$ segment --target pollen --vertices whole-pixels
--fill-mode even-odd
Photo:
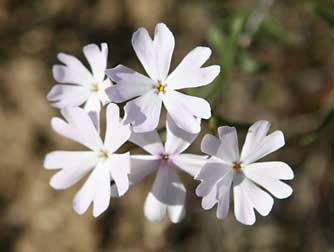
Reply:
[[[159,83],[156,88],[159,93],[162,92],[162,93],[166,91],[165,90],[166,86],[161,83]]]
[[[241,163],[239,162],[234,162],[233,165],[233,169],[238,170],[242,169],[241,168]]]
[[[101,157],[105,159],[108,159],[109,158],[109,154],[108,151],[104,150],[102,151],[101,152]]]
[[[162,159],[167,161],[169,159],[169,155],[167,154],[163,154],[162,157]]]
[[[98,92],[100,89],[99,84],[96,83],[92,85],[91,90],[93,92]]]

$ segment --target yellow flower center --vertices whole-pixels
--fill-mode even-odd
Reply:
[[[92,85],[91,90],[93,92],[98,92],[100,89],[99,84],[96,83]]]
[[[101,151],[101,152],[100,156],[105,159],[108,159],[109,158],[109,154],[108,151],[105,150]]]
[[[233,169],[237,170],[237,171],[241,169],[241,163],[239,162],[234,162],[233,165]]]
[[[169,155],[167,154],[163,154],[162,157],[162,159],[167,161],[169,159]]]
[[[166,86],[161,83],[158,83],[158,87],[157,85],[156,88],[158,92],[163,92],[161,93],[165,92],[165,90]]]

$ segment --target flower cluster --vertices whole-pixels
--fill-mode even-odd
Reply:
[[[46,155],[43,166],[47,169],[62,169],[50,179],[50,185],[56,189],[65,189],[73,185],[90,172],[87,179],[73,200],[73,208],[79,214],[83,214],[93,204],[93,214],[96,218],[108,208],[111,197],[122,197],[133,186],[152,173],[156,173],[156,178],[144,204],[144,214],[150,221],[161,221],[167,214],[172,223],[180,222],[185,215],[186,189],[176,171],[181,170],[200,181],[195,193],[202,198],[202,207],[209,210],[217,203],[217,218],[221,219],[227,216],[229,209],[231,188],[233,189],[234,211],[237,221],[250,226],[255,222],[255,210],[263,216],[268,215],[274,205],[272,196],[282,199],[291,195],[292,189],[280,180],[288,180],[293,178],[293,172],[287,164],[282,162],[255,162],[285,145],[282,131],[278,131],[268,134],[270,123],[266,121],[257,121],[250,128],[240,155],[236,128],[225,126],[218,128],[218,138],[209,134],[202,139],[201,148],[204,155],[187,154],[183,153],[194,141],[201,129],[201,119],[208,119],[212,116],[209,103],[204,99],[184,94],[180,89],[209,85],[218,75],[221,69],[217,65],[202,67],[212,54],[208,47],[197,47],[188,53],[177,67],[170,73],[170,66],[175,44],[174,36],[165,24],[156,24],[153,40],[146,29],[140,28],[132,36],[132,46],[148,77],[122,65],[107,70],[108,46],[103,42],[100,47],[94,44],[84,46],[83,52],[90,66],[90,72],[76,57],[62,53],[57,55],[62,64],[53,66],[53,76],[58,83],[49,91],[48,98],[54,107],[61,109],[61,114],[65,120],[58,118],[51,119],[51,126],[58,134],[84,145],[90,151],[55,151]],[[148,155],[132,155],[128,152],[120,154],[115,152],[127,141],[134,143],[146,151]],[[167,111],[166,128],[166,141],[163,145],[157,130],[163,104]],[[102,106],[106,106],[106,131],[103,141],[100,135],[100,115]],[[127,102],[124,108],[124,118],[120,117],[119,103]]]

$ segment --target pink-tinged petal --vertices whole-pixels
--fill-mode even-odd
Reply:
[[[289,197],[293,191],[291,187],[285,183],[279,180],[282,179],[293,179],[293,174],[291,170],[287,165],[282,162],[264,162],[262,163],[256,163],[248,165],[244,170],[246,176],[257,184],[264,188],[277,198],[282,199]]]
[[[130,172],[130,156],[128,151],[127,153],[121,154],[112,154],[106,163],[106,164],[110,171],[112,179],[113,179],[117,187],[117,189],[119,196],[120,196],[124,195],[127,191],[129,187],[129,180],[128,176]]]
[[[200,132],[201,126],[200,124],[201,120],[195,116],[194,116],[192,111],[188,109],[188,105],[185,105],[182,100],[178,99],[180,98],[176,93],[178,92],[174,91],[167,91],[163,98],[163,102],[167,110],[169,115],[178,127],[192,134],[196,134]]]
[[[129,178],[131,185],[134,185],[138,183],[146,177],[155,171],[159,168],[161,162],[160,158],[156,156],[146,155],[132,155],[130,158],[131,164]]]
[[[83,64],[75,57],[74,56],[62,53],[59,53],[57,56],[59,61],[60,61],[65,65],[54,65],[52,69],[54,79],[58,82],[63,83],[77,84],[84,85],[89,85],[93,83],[94,79],[91,74]]]
[[[217,194],[216,196],[218,200],[217,217],[217,218],[222,219],[223,219],[228,215],[230,200],[230,191],[233,179],[233,171],[229,171],[225,176],[221,178],[221,179],[217,184]]]
[[[256,145],[253,146],[253,150],[249,155],[244,157],[245,158],[240,160],[246,164],[250,164],[277,150],[286,144],[285,143],[284,136],[282,131],[274,131],[274,132],[264,137],[262,141],[261,141]]]
[[[165,146],[166,152],[170,154],[176,154],[181,153],[187,149],[192,143],[194,141],[198,134],[193,134],[186,131],[177,126],[173,120],[171,119],[170,115],[167,115],[166,126],[167,134]]]
[[[106,114],[107,128],[106,126],[105,146],[109,151],[114,152],[120,148],[130,137],[131,133],[130,126],[123,123],[120,117],[120,112],[119,107],[115,104],[110,104],[108,105]]]
[[[160,81],[164,81],[166,78],[168,74],[170,66],[171,60],[175,45],[175,41],[174,37],[172,33],[165,24],[161,23],[160,23],[156,25],[155,29],[155,33],[154,37],[153,44],[156,60],[155,64],[156,64],[158,77]]]
[[[153,80],[133,70],[122,65],[119,65],[114,68],[106,70],[106,75],[112,79],[116,84],[108,88],[106,92],[112,102],[121,103],[119,102],[124,102],[138,96],[144,95],[144,94],[153,89],[156,84]]]
[[[108,208],[110,201],[110,179],[109,170],[100,162],[98,165],[92,172],[82,187],[77,193],[74,198],[73,203],[73,208],[78,214],[82,214],[87,211],[88,208],[92,202],[94,203],[93,208],[93,216],[96,217],[102,213]]]
[[[62,170],[57,173],[51,178],[50,182],[50,186],[54,188],[59,190],[63,189],[67,189],[76,183],[96,165],[98,160],[97,154],[93,152],[81,151],[76,152],[66,151],[56,151],[50,153],[46,155],[44,162],[44,167],[47,169],[57,169],[62,168]]]
[[[272,208],[274,203],[273,199],[268,193],[264,191],[259,187],[255,185],[252,181],[246,178],[245,178],[243,182],[242,181],[241,186],[246,195],[247,195],[248,199],[256,210],[263,216],[267,216],[270,212]]]
[[[234,127],[223,126],[218,128],[218,132],[220,140],[220,146],[216,155],[216,156],[229,163],[233,163],[234,162],[239,161],[239,153],[238,140],[236,128]]]
[[[178,155],[175,155],[172,160],[175,165],[180,169],[184,171],[194,177],[195,176],[199,173],[201,169],[208,161],[207,156],[198,155],[192,154],[182,154]]]
[[[202,152],[211,156],[217,156],[217,154],[219,151],[219,149],[221,144],[220,140],[216,137],[210,134],[206,134],[203,138],[201,142],[201,150]]]
[[[133,34],[132,39],[132,45],[135,52],[139,60],[143,66],[146,72],[154,81],[158,81],[159,79],[159,75],[157,67],[156,56],[153,44],[153,42],[147,30],[143,28],[140,28]]]
[[[177,222],[181,220],[184,215],[183,210],[180,211],[180,207],[176,209],[173,207],[180,206],[184,206],[186,198],[186,190],[175,171],[167,166],[164,166],[159,169],[151,191],[146,199],[144,208],[145,216],[150,220],[154,221],[158,221],[162,219],[165,214],[167,207],[172,207],[169,212],[170,217],[172,221]]]
[[[47,99],[52,102],[52,106],[59,108],[78,106],[82,105],[88,98],[89,94],[89,90],[86,88],[82,86],[76,85],[66,85],[58,84],[54,86],[53,86],[47,96]]]
[[[94,44],[91,44],[87,45],[83,48],[83,52],[86,58],[90,65],[94,78],[99,81],[103,81],[105,76],[105,71],[107,66],[108,48],[107,44],[105,43],[101,43],[101,50],[98,45]]]
[[[200,171],[195,178],[196,180],[200,180],[201,182],[196,189],[196,195],[200,197],[202,197],[210,193],[210,192],[217,182],[231,171],[231,167],[228,165],[223,163],[217,162],[212,162],[209,160]]]
[[[129,141],[139,146],[145,150],[147,152],[153,155],[160,155],[164,153],[164,147],[162,143],[159,135],[156,130],[144,133],[138,133],[132,132]]]
[[[92,111],[99,112],[100,112],[101,108],[101,103],[99,98],[97,94],[91,94],[84,106],[84,110],[88,112]]]
[[[61,111],[63,115],[68,122],[68,123],[59,118],[54,118],[50,121],[53,128],[58,134],[75,141],[80,143],[93,150],[98,151],[102,149],[103,145],[102,141],[91,119],[87,113],[83,109],[75,107],[70,108],[66,108]]]
[[[176,68],[168,77],[166,81],[167,85],[175,89],[180,89],[193,87],[197,87],[209,84],[217,77],[220,71],[220,67],[216,65],[202,68],[200,67],[207,61],[211,54],[211,49],[206,47],[197,47],[189,52],[182,61]]]
[[[128,102],[124,108],[125,114],[124,123],[128,124],[129,122],[133,127],[133,131],[139,133],[152,131],[156,129],[158,125],[161,111],[161,107],[162,103],[161,99],[154,91],[150,91],[144,95],[133,100]]]
[[[255,214],[252,203],[249,198],[242,186],[242,183],[245,183],[245,177],[241,173],[234,177],[233,185],[234,205],[234,211],[236,219],[243,224],[248,225],[252,225],[255,223],[256,219]]]

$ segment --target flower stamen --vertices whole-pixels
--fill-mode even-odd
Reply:
[[[91,90],[93,92],[99,92],[100,89],[99,84],[96,83],[92,85]]]
[[[166,86],[161,83],[158,83],[158,86],[157,84],[156,88],[159,93],[163,93],[167,90],[165,90]]]
[[[109,152],[105,150],[102,150],[100,154],[101,157],[105,159],[108,159],[109,157]]]
[[[169,159],[169,155],[167,154],[163,154],[162,156],[162,160],[168,161],[167,160]]]
[[[241,163],[239,162],[234,162],[233,165],[233,169],[237,171],[241,169]]]

